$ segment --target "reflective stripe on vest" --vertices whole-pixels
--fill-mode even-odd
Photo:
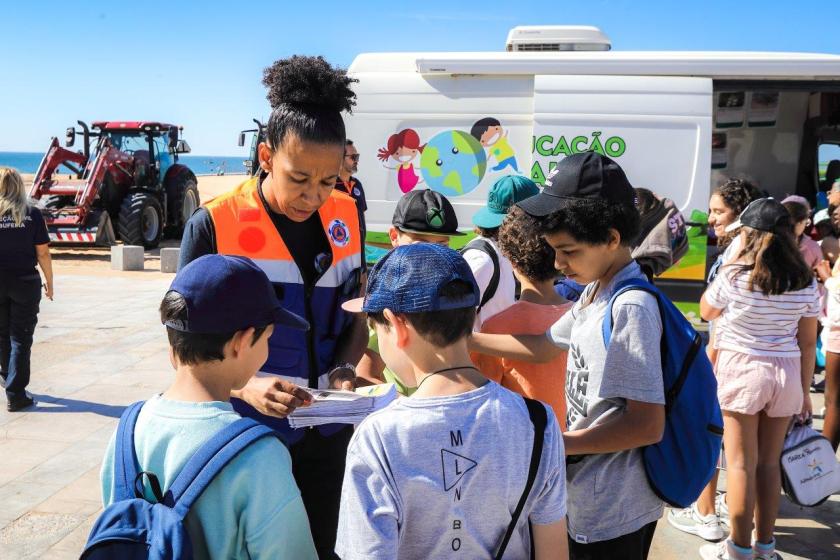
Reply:
[[[356,296],[362,261],[358,214],[355,202],[350,196],[335,190],[318,212],[332,252],[332,264],[315,283],[309,303],[311,315],[307,309],[303,279],[299,269],[264,206],[257,190],[259,177],[254,177],[231,191],[208,202],[205,206],[215,226],[217,253],[246,256],[252,259],[278,288],[284,307],[309,319],[313,329],[318,385],[327,384],[321,380],[333,363],[335,350],[339,336],[352,321],[352,316],[341,309],[341,303]],[[310,370],[309,341],[307,334],[276,327],[271,339],[268,360],[261,370],[267,373],[281,376],[303,386],[309,385]]]

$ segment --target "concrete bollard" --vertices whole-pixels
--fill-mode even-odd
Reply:
[[[115,245],[111,247],[111,267],[113,270],[128,271],[137,271],[144,270],[144,249],[142,246],[122,245]]]
[[[180,248],[162,248],[160,251],[160,270],[164,273],[176,273],[177,271],[180,252]]]

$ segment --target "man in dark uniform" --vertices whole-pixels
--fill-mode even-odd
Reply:
[[[362,238],[364,241],[366,234],[366,225],[364,214],[367,209],[366,199],[362,183],[357,178],[353,176],[358,170],[359,153],[355,147],[352,140],[347,139],[344,156],[338,179],[335,188],[351,196],[356,202],[359,214],[359,220]]]

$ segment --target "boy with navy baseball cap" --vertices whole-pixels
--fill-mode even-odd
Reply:
[[[160,306],[161,322],[165,325],[170,345],[170,361],[176,371],[174,381],[165,392],[144,402],[135,425],[134,444],[140,471],[152,473],[159,483],[159,490],[149,484],[149,475],[143,479],[145,499],[159,502],[155,489],[165,494],[189,459],[219,431],[241,418],[228,402],[231,391],[241,389],[268,358],[268,340],[276,324],[306,331],[308,322],[283,308],[267,276],[249,258],[214,254],[200,257],[183,268],[175,277]],[[303,502],[292,475],[290,454],[278,439],[267,437],[256,441],[231,460],[212,481],[187,514],[186,522],[196,558],[317,558]],[[101,470],[103,501],[107,508],[114,500],[115,437],[111,439]]]
[[[533,545],[537,558],[566,558],[565,468],[562,438],[551,408],[535,401],[527,405],[523,398],[486,379],[472,364],[467,347],[480,294],[469,265],[457,251],[427,242],[396,247],[371,269],[365,297],[344,304],[349,311],[365,312],[378,337],[382,359],[401,379],[418,387],[414,393],[362,421],[349,444],[342,494],[336,552],[342,558],[445,558],[456,552],[466,558],[485,558],[497,555],[507,529],[513,525],[507,545],[508,557],[527,558]],[[532,489],[523,499],[536,434],[544,434],[543,447],[534,454],[536,466]],[[528,407],[544,410],[546,422],[538,433],[530,418]],[[511,514],[521,502],[521,514],[514,525]],[[533,527],[533,544],[529,536],[529,520]]]

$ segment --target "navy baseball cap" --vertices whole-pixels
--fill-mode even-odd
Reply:
[[[479,290],[470,267],[457,251],[436,244],[417,243],[397,247],[384,256],[370,271],[365,297],[348,301],[342,306],[345,310],[353,312],[379,312],[388,309],[396,313],[414,313],[473,307],[477,307],[479,303]],[[453,281],[467,282],[472,288],[471,293],[458,297],[441,296],[442,289]]]
[[[202,256],[191,262],[178,272],[169,289],[179,294],[184,298],[187,308],[187,317],[186,321],[170,320],[163,324],[178,331],[205,334],[234,332],[254,327],[262,327],[274,324],[298,330],[307,330],[309,326],[306,320],[282,308],[281,304],[268,277],[254,262],[246,257],[213,254]]]
[[[611,159],[595,152],[583,152],[565,157],[549,175],[542,192],[517,203],[528,215],[540,217],[548,215],[568,205],[570,201],[586,199],[602,199],[631,206],[635,204],[635,192],[621,167]]]

